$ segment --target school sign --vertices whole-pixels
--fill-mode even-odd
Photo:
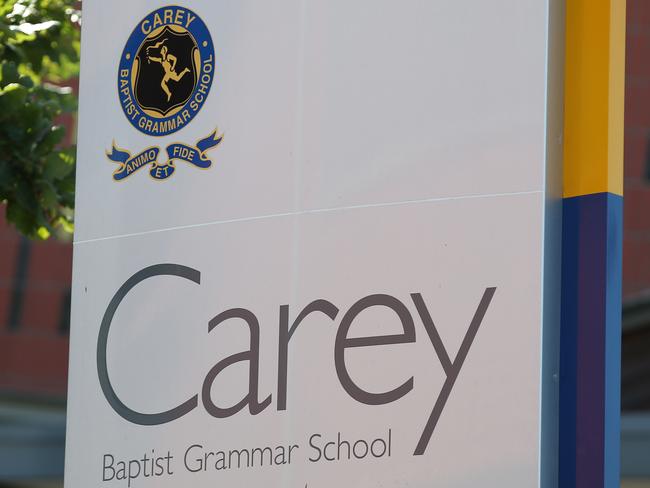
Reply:
[[[115,0],[84,5],[77,197],[66,468],[66,487],[397,487],[554,486],[558,475],[558,399],[560,339],[564,11],[562,2],[527,0],[448,2],[329,1],[230,2],[195,0],[175,3]]]

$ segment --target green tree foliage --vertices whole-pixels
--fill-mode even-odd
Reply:
[[[75,0],[0,0],[0,202],[5,204],[7,218],[25,235],[34,238],[46,239],[55,231],[72,232],[72,211],[74,204],[74,181],[75,149],[61,146],[66,132],[64,127],[55,123],[60,114],[72,112],[76,109],[76,101],[71,89],[64,86],[65,81],[77,75],[79,63],[79,29],[80,13],[76,8],[80,3]]]

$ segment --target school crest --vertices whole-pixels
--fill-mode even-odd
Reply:
[[[118,70],[118,92],[120,104],[127,119],[134,128],[146,136],[159,137],[166,136],[181,130],[190,123],[203,107],[210,91],[215,73],[215,59],[213,42],[207,26],[195,12],[179,6],[166,6],[153,11],[140,21],[131,34],[123,50]],[[120,164],[113,176],[114,180],[121,181],[143,167],[149,166],[151,176],[159,181],[172,175],[175,169],[174,160],[181,160],[203,169],[211,166],[211,161],[206,155],[206,151],[218,145],[224,137],[216,131],[194,144],[176,143],[167,147],[168,162],[160,163],[157,158],[163,151],[154,145],[132,156],[130,151],[118,147],[115,142],[107,156],[110,161]]]
[[[133,85],[135,99],[144,112],[156,118],[164,118],[180,110],[190,99],[197,85],[201,57],[195,41],[189,32],[173,26],[165,26],[159,33],[146,39],[139,48],[132,68],[135,79]]]

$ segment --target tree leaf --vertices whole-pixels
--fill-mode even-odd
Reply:
[[[55,122],[61,113],[71,113],[76,110],[76,100],[67,87],[66,80],[78,73],[79,61],[80,14],[77,0],[0,0],[0,201],[6,202],[6,218],[23,234],[32,238],[45,239],[57,234],[57,227],[68,233],[73,231],[72,209],[74,205],[75,156],[74,149],[61,147],[66,130]]]
[[[61,151],[57,151],[50,154],[46,159],[45,167],[43,173],[44,177],[49,180],[60,180],[67,176],[74,168],[74,159],[72,156]]]

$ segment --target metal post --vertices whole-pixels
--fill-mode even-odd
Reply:
[[[568,0],[567,5],[566,34],[565,123],[561,340],[560,381],[559,487],[564,488],[618,488],[620,465],[620,360],[623,191],[623,156],[625,45],[625,0]]]

